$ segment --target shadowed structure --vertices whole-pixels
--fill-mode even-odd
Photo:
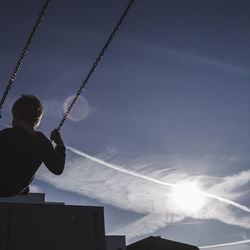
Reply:
[[[103,207],[65,205],[58,203],[48,203],[44,201],[45,194],[30,194],[26,196],[19,196],[8,198],[2,198],[0,201],[0,250],[16,250],[20,249],[31,250],[70,250],[80,250],[84,249],[89,250],[105,250],[105,239],[104,220]]]
[[[169,240],[161,238],[162,237],[155,237],[151,236],[136,242],[127,246],[127,250],[199,250],[199,248],[195,246],[182,243]]]

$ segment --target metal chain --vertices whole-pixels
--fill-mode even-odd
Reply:
[[[86,77],[75,96],[67,110],[64,115],[57,129],[59,131],[72,110],[72,109],[78,98],[81,94],[83,90],[91,76],[98,64],[102,58],[104,54],[111,42],[113,38],[119,29],[123,22],[123,21],[125,18],[132,5],[134,4],[134,0],[130,0],[128,5],[113,30],[104,46],[93,64],[89,72]]]
[[[4,93],[0,102],[0,119],[1,117],[1,110],[4,102],[7,96],[9,91],[11,88],[19,70],[21,65],[30,46],[31,42],[33,39],[36,31],[37,31],[39,24],[40,24],[50,2],[50,0],[45,0],[45,2],[39,15],[32,30],[26,43],[25,46],[22,51],[12,74],[9,81]]]

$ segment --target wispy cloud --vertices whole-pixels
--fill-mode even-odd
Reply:
[[[126,238],[129,240],[139,236],[151,234],[151,233],[156,231],[170,223],[176,223],[181,221],[186,217],[182,215],[181,215],[157,213],[149,213],[142,218],[130,224],[111,232],[112,235],[126,235]]]
[[[186,51],[180,50],[177,48],[164,47],[164,46],[157,44],[151,44],[144,41],[142,41],[131,39],[123,39],[124,40],[121,42],[126,42],[126,44],[130,43],[134,47],[142,49],[143,48],[147,51],[153,52],[161,55],[172,56],[182,59],[182,60],[198,64],[202,64],[208,66],[209,66],[223,70],[245,75],[250,75],[250,70],[246,68],[237,66],[227,62],[216,59],[198,55]]]
[[[248,240],[239,241],[228,243],[219,244],[206,246],[201,246],[198,248],[203,249],[211,249],[216,248],[229,246],[233,246],[237,245],[246,244],[250,243],[250,239]]]
[[[98,163],[110,168],[114,169],[120,172],[134,176],[160,185],[169,186],[175,188],[180,188],[180,185],[177,184],[159,180],[145,175],[143,175],[134,171],[129,170],[114,164],[109,163],[98,158],[91,156],[72,147],[67,146],[67,150],[68,148],[72,152]],[[200,191],[199,193],[204,196],[229,204],[238,208],[242,210],[250,213],[250,209],[249,208],[238,203],[216,195],[205,192]],[[242,185],[246,184],[246,180],[250,180],[250,171],[248,172],[245,171],[239,175],[234,177],[233,179],[236,185]],[[232,189],[232,176],[231,178],[227,178],[229,183]],[[223,185],[225,189],[225,181]]]
[[[70,153],[65,172],[62,176],[56,177],[43,169],[39,170],[38,178],[51,184],[59,188],[71,191],[86,196],[97,199],[105,203],[127,210],[131,210],[142,214],[140,219],[130,224],[121,226],[121,227],[110,233],[125,234],[129,241],[135,237],[152,233],[164,227],[170,223],[176,223],[181,221],[186,218],[191,218],[204,220],[213,219],[221,222],[250,229],[250,221],[249,208],[237,202],[229,199],[231,196],[236,197],[239,195],[238,189],[240,185],[245,185],[250,179],[249,171],[245,171],[235,175],[222,178],[216,178],[205,176],[191,176],[186,173],[181,173],[174,168],[173,161],[170,169],[155,169],[153,160],[148,163],[126,159],[125,162],[122,157],[115,157],[109,153],[99,156],[105,161],[87,154],[71,147],[67,147],[75,154]],[[198,210],[184,209],[175,203],[173,192],[182,182],[194,182],[207,192],[200,191],[205,198],[200,206]],[[224,192],[224,188],[230,189],[230,194]],[[165,166],[168,166],[168,162],[164,161]],[[224,197],[220,196],[224,193]]]

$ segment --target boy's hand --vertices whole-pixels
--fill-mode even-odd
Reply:
[[[56,129],[55,129],[51,132],[50,137],[51,141],[53,141],[57,144],[55,145],[63,145],[64,147],[64,144],[60,134],[58,130]]]

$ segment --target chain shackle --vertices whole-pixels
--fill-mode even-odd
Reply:
[[[82,83],[80,87],[70,105],[64,115],[57,129],[59,132],[65,121],[68,117],[74,105],[78,99],[87,83],[94,71],[98,64],[101,60],[110,44],[114,36],[115,36],[123,22],[128,12],[134,3],[134,0],[130,0],[128,6],[127,6],[119,20],[113,30],[105,44],[98,56],[90,69],[86,77]]]
[[[42,19],[43,18],[46,11],[50,2],[50,0],[45,0],[45,2],[42,8],[34,25],[27,41],[24,48],[23,47],[22,53],[21,53],[16,65],[8,83],[5,90],[0,102],[0,118],[2,117],[1,114],[1,110],[4,102],[11,88],[19,70],[21,65],[22,64],[28,50],[40,23],[41,23]]]

